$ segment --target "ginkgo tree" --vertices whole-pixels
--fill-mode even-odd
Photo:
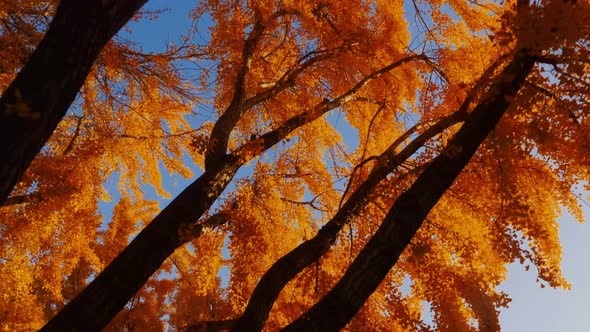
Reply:
[[[576,192],[588,183],[588,123],[590,4],[586,1],[334,1],[197,1],[189,15],[194,25],[160,50],[146,51],[133,40],[133,30],[109,40],[134,13],[137,20],[149,20],[156,30],[158,11],[139,10],[144,1],[92,1],[94,13],[77,1],[41,2],[20,0],[0,4],[2,57],[3,116],[17,122],[3,122],[2,141],[10,143],[0,170],[7,197],[1,209],[0,268],[0,324],[7,330],[207,331],[294,330],[499,330],[498,311],[509,304],[509,295],[498,290],[512,262],[536,266],[540,286],[569,287],[560,270],[561,252],[556,219],[564,208],[583,221]],[[163,179],[165,172],[193,180],[177,197],[170,197]],[[70,49],[52,39],[96,32],[99,36]],[[113,196],[113,187],[118,193],[111,218],[103,218],[100,207]],[[68,66],[51,73],[41,65],[62,60]],[[147,186],[168,203],[160,212],[158,200],[148,199]],[[432,325],[424,320],[425,303],[431,309]],[[24,89],[31,80],[44,89]]]

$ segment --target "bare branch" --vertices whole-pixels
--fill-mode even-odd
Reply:
[[[162,135],[155,135],[149,136],[139,135],[132,135],[124,133],[119,135],[120,138],[124,138],[142,140],[158,140],[171,138],[176,137],[180,137],[193,134],[196,132],[203,130],[203,128],[195,128],[197,129],[193,129],[176,133],[166,133]]]
[[[33,203],[39,202],[42,200],[42,196],[40,192],[35,192],[30,194],[16,195],[8,197],[6,201],[0,207],[4,207],[14,205]]]
[[[317,119],[328,112],[341,106],[347,102],[351,101],[357,93],[371,81],[392,70],[406,63],[426,58],[426,55],[412,55],[403,58],[384,67],[365,77],[346,92],[332,100],[324,100],[312,109],[299,114],[291,118],[277,128],[245,143],[237,150],[232,153],[232,156],[239,158],[242,162],[246,162],[285,138],[292,132],[298,128]],[[252,151],[261,151],[258,153],[252,153]]]
[[[75,141],[78,137],[80,133],[81,125],[83,121],[84,117],[83,116],[79,116],[77,120],[77,124],[73,135],[65,149],[63,150],[62,155],[68,155],[74,147]]]
[[[315,202],[319,196],[320,195],[316,196],[311,200],[307,201],[297,201],[293,200],[283,197],[279,198],[282,200],[289,203],[299,205],[307,205],[316,210],[317,210],[325,212],[329,211],[318,206],[317,205]]]
[[[535,56],[534,61],[540,63],[553,65],[557,65],[563,62],[564,61],[560,60],[556,57],[548,55],[538,55],[540,56]]]

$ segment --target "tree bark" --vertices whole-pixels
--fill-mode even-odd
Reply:
[[[0,206],[4,203],[14,187],[34,158],[41,150],[74,100],[102,48],[147,0],[62,0],[46,34],[16,78],[6,90],[0,99]]]
[[[11,196],[6,199],[4,203],[5,204],[0,205],[0,208],[7,206],[23,204],[27,204],[33,202],[38,202],[42,200],[43,198],[40,192],[33,192],[35,193],[21,195]]]
[[[344,94],[332,101],[319,103],[313,108],[296,115],[275,129],[252,139],[233,152],[219,157],[217,151],[206,166],[204,174],[191,184],[176,198],[143,230],[131,242],[96,279],[91,282],[76,298],[68,304],[41,331],[100,331],[117,314],[174,250],[197,235],[201,226],[195,223],[219,196],[242,165],[278,143],[298,128],[319,118],[331,110],[339,107],[350,98],[372,79],[409,61],[420,59],[420,55],[404,58],[377,71],[363,79]],[[223,130],[211,139],[222,141],[229,131]],[[250,105],[228,108],[227,112],[243,112],[242,107],[249,109]]]
[[[474,110],[471,115],[439,156],[428,166],[411,187],[397,199],[379,228],[348,269],[342,278],[331,291],[307,312],[284,329],[286,331],[339,331],[349,322],[379,285],[397,261],[403,251],[422,224],[423,220],[467,164],[480,145],[493,129],[510,105],[510,99],[516,95],[534,64],[533,56],[529,50],[519,50],[511,62],[503,71],[488,92],[487,96]]]
[[[43,327],[40,331],[101,331],[144,284],[148,279],[175,250],[187,241],[193,238],[194,231],[199,229],[195,222],[211,205],[231,180],[240,166],[235,160],[225,160],[218,168],[205,172],[201,177],[188,187],[176,198],[142,231],[132,241],[108,266],[105,270]]]
[[[124,306],[170,255],[180,246],[187,241],[193,239],[198,227],[195,223],[206,211],[230,182],[237,171],[243,164],[263,152],[251,153],[251,146],[262,146],[263,150],[267,150],[298,128],[318,118],[329,111],[341,105],[341,100],[326,104],[322,103],[314,109],[295,116],[277,128],[244,144],[240,149],[210,162],[204,174],[191,184],[148,224],[96,279],[91,282],[78,296],[64,307],[41,331],[100,331]]]
[[[263,276],[256,287],[243,314],[231,329],[233,331],[260,331],[263,327],[274,302],[288,282],[307,267],[314,263],[325,254],[334,243],[343,227],[352,221],[370,200],[370,196],[376,186],[388,175],[419,149],[431,138],[440,133],[445,129],[464,120],[465,112],[457,112],[440,120],[421,134],[398,153],[394,152],[414,131],[415,127],[409,130],[394,142],[377,158],[376,165],[363,183],[356,189],[338,212],[321,229],[313,238],[305,241],[275,262]]]

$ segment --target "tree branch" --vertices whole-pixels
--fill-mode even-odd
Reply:
[[[426,58],[426,55],[412,55],[403,58],[384,67],[366,76],[358,82],[346,92],[331,101],[325,100],[316,106],[311,110],[305,111],[289,119],[277,128],[258,137],[248,141],[235,151],[231,155],[241,159],[244,163],[253,158],[252,151],[266,150],[283,139],[296,129],[320,117],[328,112],[341,106],[352,99],[359,91],[371,81],[388,72],[406,63]],[[255,153],[254,156],[260,155]]]
[[[40,202],[42,199],[42,195],[38,192],[33,192],[35,193],[20,195],[15,195],[8,197],[4,203],[0,207],[4,207],[13,205],[26,204],[36,202]]]
[[[209,217],[204,221],[200,223],[194,224],[186,224],[182,225],[179,231],[179,236],[183,241],[187,242],[195,239],[201,236],[206,229],[213,229],[224,224],[228,223],[229,219],[231,215],[231,211],[232,210],[228,211],[223,210],[216,213]]]
[[[466,113],[455,113],[444,118],[426,130],[399,153],[394,153],[397,146],[410,136],[414,129],[410,130],[392,143],[378,158],[377,164],[364,183],[360,185],[342,207],[326,225],[311,239],[304,242],[274,263],[261,279],[255,289],[249,301],[248,306],[232,331],[256,331],[261,330],[274,302],[285,285],[306,267],[312,264],[325,254],[335,241],[338,234],[344,226],[353,220],[370,199],[370,195],[379,182],[417,151],[428,140],[452,125],[462,121],[465,117]]]
[[[245,109],[247,110],[279,94],[295,84],[295,79],[308,68],[319,62],[332,58],[337,54],[348,48],[346,45],[337,48],[325,50],[318,50],[310,52],[297,61],[299,65],[283,74],[272,87],[249,98],[245,102]],[[312,57],[309,57],[310,54],[320,54]]]
[[[345,45],[337,48],[325,50],[318,50],[310,52],[297,61],[299,65],[293,69],[287,72],[270,88],[247,99],[243,100],[244,92],[238,97],[234,93],[234,98],[228,108],[216,123],[212,131],[205,162],[207,166],[207,159],[211,163],[222,155],[226,153],[229,136],[231,132],[243,114],[255,106],[279,94],[295,84],[295,79],[307,69],[311,67],[315,64],[333,57],[340,52],[349,47]]]
[[[226,152],[230,133],[246,110],[244,106],[245,94],[245,84],[246,76],[250,68],[255,50],[266,27],[261,16],[256,12],[256,20],[252,29],[244,43],[242,54],[242,59],[234,86],[234,90],[232,99],[228,107],[223,113],[213,127],[205,157],[205,169],[211,169],[214,163],[218,162]]]
[[[148,279],[177,248],[192,238],[193,223],[205,213],[229,183],[243,163],[257,156],[284,138],[293,130],[320,117],[322,113],[318,112],[310,115],[305,113],[294,117],[276,130],[264,135],[262,141],[256,139],[249,142],[236,152],[228,155],[223,154],[221,158],[209,166],[201,176],[184,190],[162,210],[98,276],[51,320],[44,326],[43,331],[100,330],[118,313]],[[364,79],[346,94],[331,102],[322,103],[318,109],[325,112],[340,105],[371,80],[386,72],[382,70]],[[244,147],[250,147],[253,143],[257,144],[262,143],[261,149],[257,149],[246,154]],[[387,67],[392,69],[417,57],[403,59]]]
[[[46,34],[16,78],[4,92],[0,100],[0,161],[0,204],[5,201],[19,179],[49,138],[75,98],[96,58],[103,47],[147,0],[123,0],[115,1],[113,6],[106,7],[103,0],[89,0],[82,2],[75,0],[61,0],[55,15]]]
[[[72,150],[74,146],[75,142],[78,137],[80,133],[81,126],[84,118],[84,116],[79,116],[77,120],[77,124],[74,132],[68,144],[62,153],[63,156],[68,155]]]
[[[423,222],[425,217],[467,164],[479,146],[493,129],[510,105],[509,99],[516,95],[534,64],[530,50],[520,50],[489,90],[487,96],[476,107],[469,118],[438,157],[428,166],[409,189],[399,196],[375,234],[369,241],[334,288],[321,300],[307,312],[285,328],[285,331],[337,331],[346,325],[375,290],[388,273]]]

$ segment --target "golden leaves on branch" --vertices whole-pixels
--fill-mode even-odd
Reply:
[[[502,4],[478,1],[417,1],[409,7],[393,1],[300,1],[266,2],[206,1],[193,10],[194,19],[208,18],[210,36],[202,40],[186,39],[159,52],[145,52],[137,45],[116,40],[106,46],[86,82],[76,103],[13,193],[13,197],[41,197],[0,209],[0,289],[7,290],[0,298],[0,325],[8,330],[37,329],[104,268],[159,211],[162,200],[172,199],[170,181],[191,178],[205,169],[205,154],[221,145],[243,168],[207,214],[179,232],[186,245],[177,250],[109,326],[109,330],[181,328],[204,321],[239,318],[261,276],[277,259],[317,233],[375,168],[382,167],[384,160],[370,163],[398,139],[397,153],[440,120],[460,110],[466,114],[485,97],[488,85],[510,57],[518,30],[522,44],[542,45],[548,50],[519,95],[510,97],[512,108],[430,215],[396,266],[347,328],[353,330],[365,328],[407,330],[471,330],[475,321],[480,330],[498,330],[498,310],[510,301],[497,287],[506,279],[507,265],[516,261],[536,267],[543,285],[568,288],[560,269],[561,253],[556,219],[564,208],[581,221],[583,217],[574,186],[590,182],[588,134],[588,62],[587,37],[590,8],[580,0],[574,7],[557,0],[535,5],[523,20],[513,13],[514,0]],[[279,329],[297,318],[329,291],[377,228],[393,202],[444,147],[451,158],[463,148],[446,146],[457,128],[450,126],[427,140],[377,185],[366,207],[353,220],[326,255],[288,282],[273,307],[266,328]],[[33,2],[17,1],[19,15],[11,2],[0,4],[0,48],[0,88],[5,88],[39,36],[23,8],[42,12]],[[227,111],[240,115],[225,129],[228,137],[211,137],[214,127]],[[423,304],[429,302],[435,326],[428,326],[422,319]],[[22,16],[28,18],[12,32],[5,25]],[[198,72],[197,78],[185,76],[180,64]],[[202,51],[207,60],[195,64],[194,50]],[[20,103],[11,110],[30,117]]]

